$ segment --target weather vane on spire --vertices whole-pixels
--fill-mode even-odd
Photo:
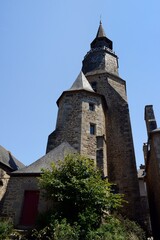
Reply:
[[[101,18],[102,20],[102,15],[100,13],[100,24],[102,24]]]

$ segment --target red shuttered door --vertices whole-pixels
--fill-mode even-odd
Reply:
[[[24,196],[24,200],[22,212],[21,220],[20,224],[26,226],[31,226],[35,224],[36,216],[37,218],[38,209],[39,193],[39,191],[25,191]]]

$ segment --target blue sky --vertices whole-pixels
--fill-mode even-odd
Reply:
[[[45,154],[48,135],[54,130],[56,121],[57,113],[56,101],[62,92],[70,87],[80,71],[84,55],[89,51],[91,41],[95,38],[99,24],[100,16],[107,36],[113,41],[114,46],[114,50],[119,57],[119,72],[121,77],[126,80],[128,97],[137,164],[139,166],[143,161],[142,144],[147,140],[146,129],[144,119],[144,106],[148,104],[153,104],[158,125],[159,127],[160,119],[159,114],[160,110],[159,77],[160,63],[159,57],[160,55],[160,0],[136,0],[132,1],[126,0],[83,0],[79,1],[73,0],[1,0],[0,3],[0,79],[1,87],[0,102],[1,106],[0,123],[0,144],[8,150],[12,152],[15,157],[27,165],[38,159]]]

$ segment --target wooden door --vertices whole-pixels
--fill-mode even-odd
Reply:
[[[24,226],[31,226],[35,224],[36,219],[38,211],[39,194],[39,191],[25,191],[24,196],[24,200],[22,212],[20,224]]]

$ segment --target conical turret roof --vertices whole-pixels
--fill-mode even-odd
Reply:
[[[87,79],[83,73],[81,70],[78,76],[73,84],[69,90],[69,91],[76,90],[85,90],[89,91],[94,92],[94,91],[89,83]]]
[[[112,50],[113,46],[111,45],[113,45],[111,40],[108,38],[107,38],[104,30],[102,24],[101,20],[100,23],[97,33],[96,37],[91,44],[91,49],[100,48],[106,47]]]
[[[97,33],[96,38],[105,37],[106,37],[106,35],[102,25],[102,24],[101,20],[100,23]]]
[[[60,97],[59,97],[57,101],[57,105],[59,106],[59,102],[63,95],[66,93],[74,91],[84,90],[90,92],[95,93],[95,91],[93,89],[85,76],[82,71],[81,71],[73,84],[70,89],[67,90],[62,93]]]

